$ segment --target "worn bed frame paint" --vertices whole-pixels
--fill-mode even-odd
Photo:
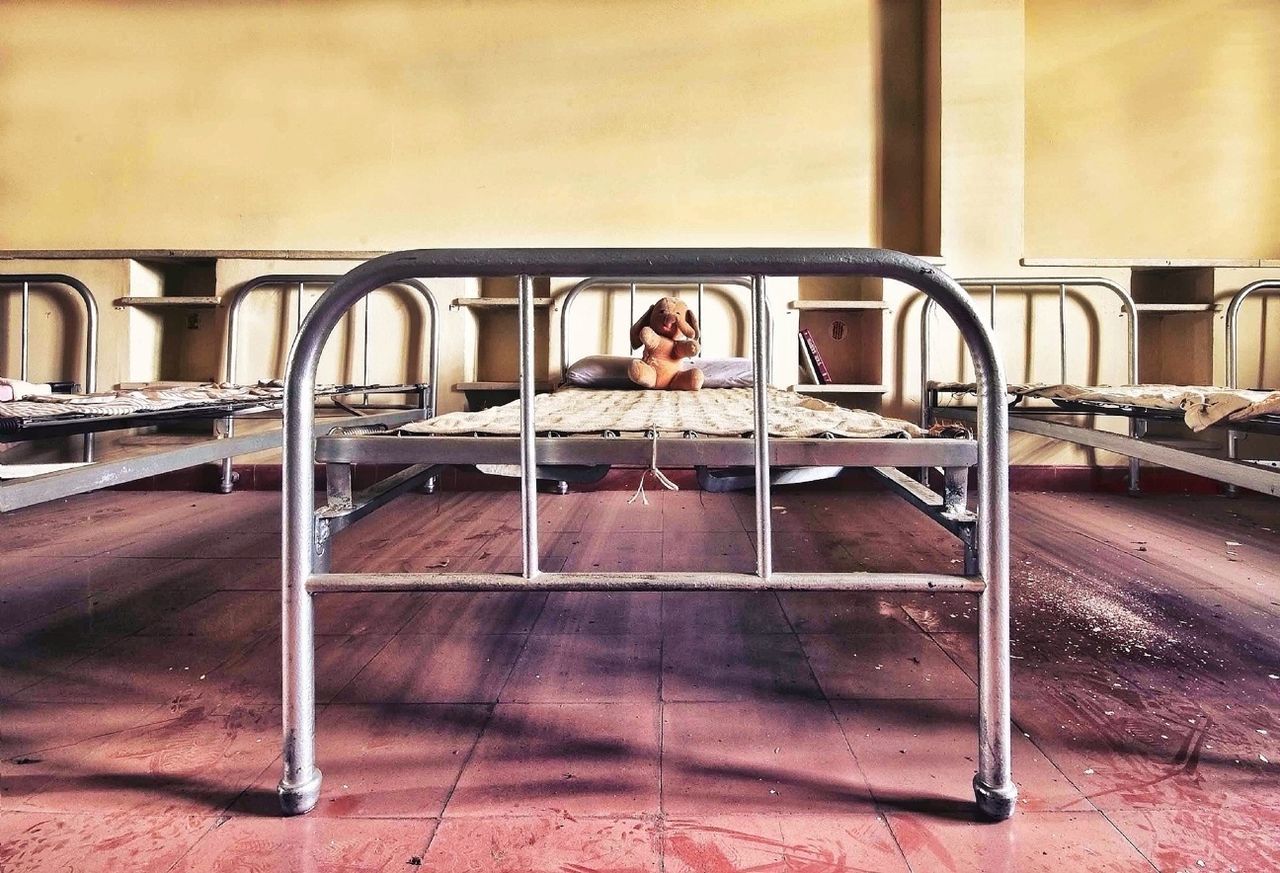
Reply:
[[[306,284],[331,284],[342,278],[340,274],[268,274],[249,279],[228,296],[226,355],[224,366],[225,381],[235,384],[237,376],[240,312],[245,302],[252,293],[264,287],[297,286],[295,331],[301,327],[304,312],[303,301]],[[430,393],[424,405],[427,418],[435,416],[438,402],[439,322],[438,305],[430,288],[417,279],[408,278],[392,284],[408,287],[418,293],[425,301],[430,319],[428,360]],[[369,357],[369,300],[367,296],[364,301],[363,369],[362,376],[364,384],[368,385]],[[234,488],[233,456],[227,455],[221,462],[220,489],[222,493],[230,493]],[[223,420],[224,435],[229,438],[234,434],[234,419],[228,418]],[[432,479],[428,487],[435,485]]]
[[[1011,410],[1010,429],[1128,456],[1131,494],[1139,491],[1138,462],[1145,461],[1222,482],[1232,490],[1240,487],[1280,497],[1280,470],[1238,460],[1238,441],[1245,428],[1228,427],[1226,460],[1143,440],[1150,419],[1137,410],[1128,413],[1130,436],[1101,431],[1091,427],[1044,420],[1042,416],[1072,414],[1066,410]],[[1067,287],[1103,287],[1117,295],[1128,318],[1127,369],[1130,384],[1138,384],[1138,345],[1136,308],[1130,294],[1111,280],[1099,277],[1028,278],[962,279],[957,281],[964,288],[990,288],[992,292],[990,318],[994,320],[994,301],[997,288],[1021,289],[1053,286],[1059,289],[1060,342],[1065,350],[1065,292]],[[932,301],[926,301],[921,312],[921,422],[928,427],[938,414],[967,421],[975,419],[973,409],[939,405],[940,392],[929,386],[930,353],[929,332]],[[1270,279],[1247,284],[1231,298],[1226,315],[1228,387],[1237,387],[1239,310],[1245,298],[1258,291],[1280,290],[1280,280]],[[1112,415],[1102,406],[1089,414]],[[1065,383],[1065,359],[1061,374]]]
[[[991,329],[995,329],[996,300],[999,289],[1057,288],[1059,307],[1060,380],[1066,383],[1066,292],[1068,287],[1096,287],[1108,290],[1118,297],[1127,320],[1127,377],[1130,384],[1136,384],[1138,379],[1138,323],[1136,305],[1128,291],[1112,280],[1101,277],[1041,277],[1027,278],[1006,277],[1002,278],[970,278],[956,280],[965,289],[990,288],[988,324]],[[921,423],[926,429],[934,424],[933,413],[934,401],[937,395],[929,387],[931,344],[931,317],[935,303],[927,298],[921,309],[921,411]],[[1140,488],[1140,468],[1137,458],[1130,458],[1128,474],[1130,492],[1136,494]],[[1139,436],[1138,423],[1130,422],[1130,437]],[[927,471],[921,470],[922,481],[927,481]],[[1018,429],[1012,422],[1011,429]]]
[[[316,765],[313,595],[327,591],[480,590],[714,590],[969,591],[979,596],[979,699],[978,768],[973,784],[978,807],[984,815],[1000,820],[1012,814],[1016,793],[1010,762],[1010,696],[1007,423],[1005,380],[992,339],[964,291],[949,277],[916,257],[880,249],[509,249],[505,250],[424,250],[387,254],[354,269],[322,296],[307,316],[291,350],[286,383],[282,557],[283,774],[278,790],[283,813],[306,813],[318,803],[322,776]],[[538,566],[535,468],[540,449],[550,442],[534,433],[534,339],[533,276],[635,275],[639,277],[751,275],[755,430],[752,439],[756,478],[757,571],[753,573],[542,573]],[[937,300],[956,323],[976,363],[979,400],[977,457],[979,576],[910,573],[773,573],[768,466],[773,455],[767,428],[765,281],[767,275],[865,275],[903,281]],[[478,277],[519,276],[521,433],[518,442],[522,490],[523,574],[415,573],[329,573],[330,522],[313,511],[316,452],[313,391],[323,342],[348,309],[377,287],[413,276]],[[840,450],[842,465],[866,467],[887,442],[899,442],[900,459],[912,467],[937,454],[940,441],[781,440],[779,445],[829,443]],[[431,438],[353,437],[345,440],[354,451],[367,444],[403,444],[427,455],[458,442]],[[635,444],[648,441],[620,439],[607,442]],[[471,439],[473,447],[496,441]]]

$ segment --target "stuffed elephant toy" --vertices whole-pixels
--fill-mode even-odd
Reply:
[[[627,372],[632,382],[644,388],[683,390],[699,390],[704,382],[704,373],[696,367],[681,368],[681,360],[699,354],[699,331],[696,316],[683,301],[673,297],[664,297],[650,307],[636,322],[631,329],[630,340],[633,349],[643,347],[642,357],[631,361]]]

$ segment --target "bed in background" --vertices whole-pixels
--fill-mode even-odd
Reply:
[[[1138,461],[1145,461],[1266,494],[1280,497],[1280,471],[1274,462],[1239,460],[1237,444],[1244,433],[1280,434],[1280,392],[1237,388],[1239,312],[1242,301],[1258,291],[1280,289],[1280,280],[1264,280],[1248,284],[1233,296],[1226,313],[1228,386],[1143,385],[1139,379],[1136,306],[1127,292],[1111,280],[1096,278],[960,279],[963,288],[991,288],[993,319],[996,291],[1051,287],[1059,289],[1060,383],[1008,386],[1010,430],[1035,434],[1129,457],[1130,491],[1139,492]],[[1067,287],[1104,287],[1118,295],[1127,318],[1127,386],[1070,385],[1066,370],[1065,297]],[[939,418],[973,422],[975,409],[957,401],[975,391],[973,383],[931,380],[929,324],[933,306],[926,300],[921,313],[921,425],[930,426]],[[1180,421],[1193,433],[1217,428],[1226,431],[1227,457],[1216,457],[1199,450],[1164,444],[1148,437],[1150,423]],[[1128,436],[1060,419],[1065,416],[1117,417],[1128,421]],[[1040,406],[1027,401],[1044,400]]]

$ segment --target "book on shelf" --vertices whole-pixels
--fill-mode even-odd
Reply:
[[[798,355],[802,370],[808,379],[809,384],[820,384],[816,367],[810,354],[807,347],[802,341],[799,345],[799,355]]]
[[[817,376],[816,384],[826,385],[834,383],[832,377],[811,333],[808,328],[802,328],[799,332],[803,349],[811,359]]]

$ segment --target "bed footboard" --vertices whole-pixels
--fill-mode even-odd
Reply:
[[[337,591],[634,590],[739,590],[952,591],[974,593],[979,599],[979,708],[977,773],[972,784],[978,811],[995,820],[1011,815],[1016,797],[1010,762],[1010,705],[1007,420],[1004,376],[991,337],[960,286],[923,260],[882,249],[515,249],[511,250],[423,250],[385,255],[356,268],[323,294],[302,325],[290,354],[286,387],[282,600],[283,722],[283,772],[278,792],[285,814],[307,813],[318,802],[322,777],[316,763],[313,600],[317,593]],[[537,474],[540,447],[553,445],[534,433],[534,411],[533,276],[750,276],[754,430],[751,441],[755,472],[757,563],[755,573],[542,573],[538,565]],[[977,573],[950,575],[915,573],[774,573],[772,565],[769,464],[774,460],[768,428],[766,281],[766,276],[838,275],[883,277],[910,284],[938,302],[956,323],[975,363],[978,385],[977,518],[966,518],[958,480],[931,508],[939,519],[972,525]],[[330,573],[327,564],[333,518],[323,527],[313,513],[315,444],[313,391],[322,344],[344,314],[374,288],[415,276],[464,277],[519,276],[521,426],[519,440],[522,494],[523,572],[518,575],[483,573]],[[363,501],[338,475],[331,487],[331,511],[345,519],[385,495]],[[400,485],[424,473],[406,471]]]

